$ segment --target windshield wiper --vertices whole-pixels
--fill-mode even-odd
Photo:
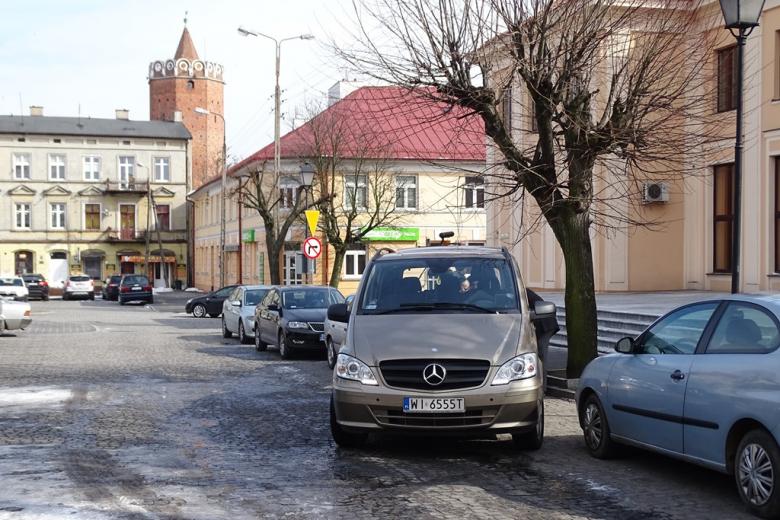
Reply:
[[[418,310],[423,311],[430,311],[434,309],[434,306],[430,304],[421,304],[405,303],[401,303],[398,308],[387,309],[376,312],[372,312],[371,314],[387,314]]]
[[[449,309],[453,310],[457,309],[468,310],[472,310],[485,313],[498,313],[498,311],[472,304],[465,303],[445,302],[435,302],[431,303],[422,304],[408,303],[401,303],[398,308],[388,309],[373,313],[371,314],[384,314],[397,313],[409,311],[431,311],[437,309]]]

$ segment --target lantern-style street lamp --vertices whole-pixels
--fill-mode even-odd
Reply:
[[[742,160],[743,138],[742,120],[743,116],[743,66],[745,41],[754,28],[759,25],[759,20],[765,0],[720,0],[720,5],[726,27],[737,40],[737,55],[736,66],[737,76],[736,109],[736,130],[734,174],[734,211],[731,250],[731,293],[738,293],[740,288],[740,251],[741,217]]]

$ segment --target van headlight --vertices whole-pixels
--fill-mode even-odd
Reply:
[[[535,353],[526,353],[515,357],[503,364],[499,369],[493,379],[491,385],[504,385],[516,380],[526,379],[536,376],[538,367],[537,356]]]
[[[345,354],[339,354],[336,361],[335,372],[338,377],[349,380],[358,381],[365,385],[378,385],[376,378],[370,368],[364,363],[358,359]]]

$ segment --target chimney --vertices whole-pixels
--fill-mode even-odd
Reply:
[[[337,82],[328,89],[328,106],[331,106],[335,103],[361,87],[363,84],[357,80],[344,79]]]
[[[129,120],[129,110],[127,109],[116,109],[115,111],[116,119],[123,120]]]
[[[43,116],[43,106],[36,106],[34,105],[29,107],[30,109],[30,116]]]
[[[173,121],[176,122],[182,122],[182,112],[180,111],[174,111],[173,114]]]

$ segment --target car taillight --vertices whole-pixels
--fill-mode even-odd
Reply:
[[[108,286],[111,287],[115,287],[118,285],[115,283],[109,283]]]
[[[39,284],[41,286],[48,286],[48,283],[45,281],[40,281]]]
[[[144,291],[151,291],[152,289],[153,288],[149,285],[145,286],[143,288]]]
[[[70,285],[70,281],[69,280],[65,282],[64,287],[66,288]]]
[[[120,288],[120,292],[124,293],[129,292],[129,287],[125,286],[124,286]]]
[[[26,310],[24,313],[24,317],[31,317],[31,310]]]

